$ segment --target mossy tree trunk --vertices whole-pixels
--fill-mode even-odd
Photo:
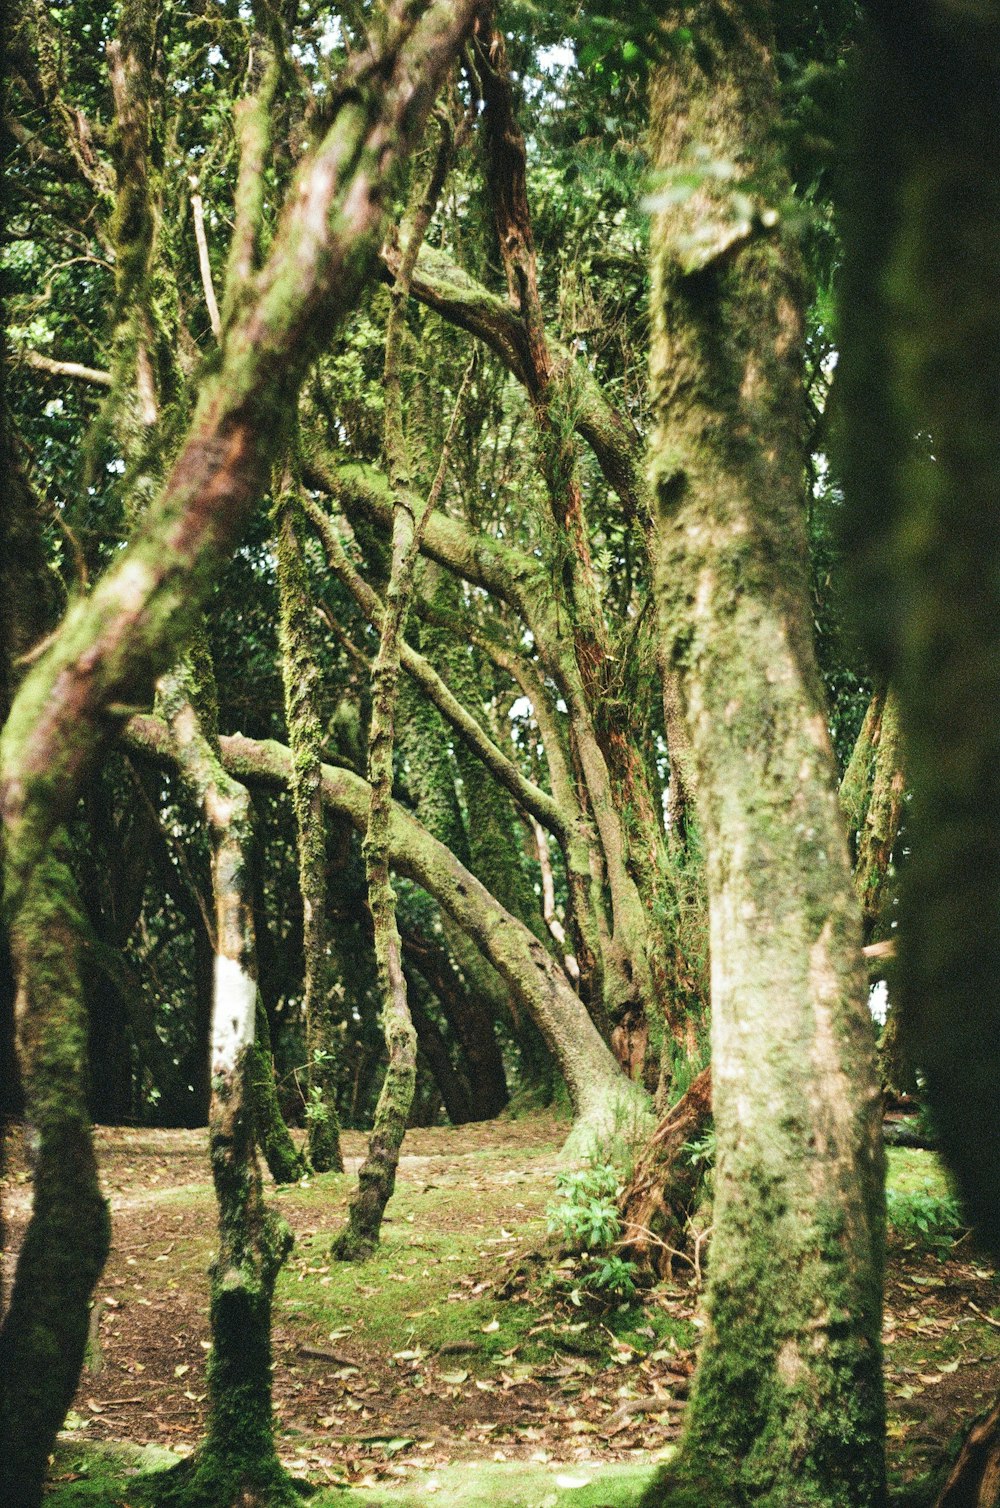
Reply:
[[[40,512],[24,471],[4,398],[0,392],[0,468],[5,480],[0,495],[0,729],[6,721],[23,671],[23,660],[52,624],[56,615],[55,581],[46,561]],[[21,1109],[21,1094],[15,1048],[14,1008],[15,984],[5,918],[0,914],[0,1158],[6,1122]]]
[[[390,571],[378,650],[372,672],[372,709],[369,732],[368,767],[371,796],[363,850],[381,999],[382,1023],[388,1058],[365,1159],[358,1173],[358,1189],[350,1202],[347,1224],[333,1242],[333,1254],[344,1260],[365,1259],[377,1245],[383,1214],[394,1189],[397,1164],[416,1085],[417,1036],[410,1013],[390,868],[390,831],[400,646],[408,611],[423,522],[437,502],[445,478],[449,451],[465,391],[463,383],[428,498],[416,511],[410,486],[412,465],[404,429],[400,364],[403,327],[411,271],[443,183],[450,155],[442,146],[426,190],[408,223],[407,239],[393,291],[385,354],[385,444],[390,480],[395,494]]]
[[[303,1005],[306,1041],[307,1153],[316,1172],[343,1171],[336,1100],[337,1058],[331,1003],[332,978],[327,950],[326,842],[320,767],[323,731],[319,703],[320,678],[312,629],[312,603],[301,533],[301,511],[294,488],[285,484],[276,510],[281,659],[288,738],[295,758],[295,778],[291,792],[296,821],[299,879],[303,912]]]
[[[267,483],[270,463],[284,436],[290,408],[310,361],[354,304],[372,269],[394,173],[418,134],[475,14],[474,0],[436,0],[407,28],[376,44],[380,63],[343,94],[324,136],[301,162],[263,267],[254,256],[241,283],[242,297],[224,330],[218,365],[204,381],[193,419],[158,499],[147,510],[130,544],[90,594],[74,602],[54,639],[20,686],[0,740],[0,806],[4,835],[4,885],[24,1038],[44,1042],[55,1025],[46,938],[55,928],[36,925],[43,904],[59,904],[62,933],[72,925],[76,901],[52,845],[72,814],[83,782],[121,722],[122,708],[150,698],[156,678],[175,661],[215,578]],[[52,1151],[39,1166],[37,1218],[54,1217],[66,1231],[54,1249],[76,1268],[59,1291],[58,1336],[50,1342],[58,1385],[45,1391],[26,1448],[43,1468],[82,1357],[89,1287],[99,1273],[107,1232],[89,1142],[73,1090],[44,1105],[65,1128],[65,1148],[55,1147],[63,1132],[53,1127]],[[41,1375],[29,1360],[24,1322],[8,1323],[5,1342],[16,1362],[5,1370],[5,1404],[32,1396]],[[74,1165],[84,1204],[75,1220],[61,1213],[70,1207],[58,1174]],[[78,981],[58,979],[59,1002],[76,1000]],[[71,1034],[55,1044],[61,1062],[74,1057]],[[27,1279],[34,1247],[30,1239],[21,1258]],[[59,968],[68,968],[73,950],[62,948]],[[46,902],[42,890],[55,882],[56,900]],[[33,1339],[45,1333],[29,1323]]]
[[[958,7],[932,0],[906,9],[880,3],[870,9],[856,70],[852,186],[843,292],[841,384],[849,545],[859,618],[878,672],[890,680],[898,699],[912,799],[906,814],[910,855],[902,880],[895,988],[911,1047],[924,1074],[944,1155],[954,1170],[967,1215],[995,1256],[1000,1252],[1000,1124],[996,1112],[1000,1032],[1000,597],[995,547],[1000,519],[1000,307],[995,295],[1000,269],[997,94],[1000,89],[1000,22],[993,4]],[[943,1508],[983,1508],[997,1501],[1000,1409],[971,1432],[940,1500]]]
[[[0,1499],[11,1508],[32,1508],[40,1502],[50,1451],[75,1390],[87,1340],[89,1303],[107,1254],[111,1230],[92,1147],[87,1099],[87,1019],[80,951],[87,928],[69,859],[70,845],[65,828],[57,827],[47,857],[15,890],[9,875],[3,910],[13,918],[10,931],[0,922],[0,1139],[11,1115],[23,1112],[34,1152],[33,1207],[0,1332]],[[5,404],[0,409],[0,454],[5,478],[0,497],[0,728],[7,720],[22,673],[21,661],[55,616],[54,583],[47,566],[37,505],[24,474]],[[17,825],[8,830],[6,842],[19,842]]]
[[[883,1211],[880,1107],[858,917],[811,634],[802,471],[802,271],[777,217],[791,190],[777,157],[777,87],[770,5],[704,0],[685,13],[693,43],[678,35],[653,90],[653,139],[662,172],[697,174],[700,161],[730,164],[729,177],[704,172],[690,196],[669,196],[654,223],[652,478],[658,512],[656,586],[667,664],[678,672],[695,771],[695,789],[706,854],[710,917],[713,1100],[718,1148],[708,1317],[677,1476],[711,1503],[876,1508],[885,1493],[880,1337]],[[659,1497],[670,1502],[670,1472]]]
[[[157,1486],[157,1502],[269,1508],[296,1497],[275,1453],[271,1396],[271,1307],[276,1277],[293,1241],[288,1227],[264,1202],[256,1151],[257,1075],[256,1020],[261,1011],[256,966],[249,852],[253,836],[247,790],[226,773],[185,690],[184,680],[177,676],[162,695],[181,774],[204,813],[211,835],[215,933],[211,1061],[210,1152],[219,1216],[219,1249],[211,1268],[210,1305],[212,1344],[208,1368],[210,1406],[206,1439],[195,1457]]]
[[[35,1508],[41,1501],[49,1455],[75,1391],[86,1348],[89,1303],[107,1256],[111,1226],[98,1179],[86,1099],[86,1011],[79,964],[80,941],[84,926],[68,857],[68,837],[58,829],[44,859],[33,866],[19,895],[8,882],[6,901],[14,918],[10,934],[18,981],[16,1008],[18,1047],[26,1100],[25,1115],[34,1143],[34,1191],[31,1217],[19,1255],[10,1303],[0,1336],[0,1497],[11,1508]]]
[[[870,943],[888,936],[890,919],[886,914],[893,854],[903,820],[905,789],[902,742],[897,700],[890,689],[877,691],[872,697],[840,788],[840,799],[854,847],[854,880],[862,910],[864,942]]]
[[[995,1110],[1000,1072],[1000,796],[1000,581],[995,564],[1000,505],[1000,425],[995,398],[1000,382],[1000,307],[994,294],[1000,269],[997,91],[1000,86],[1000,24],[992,5],[953,6],[930,0],[906,10],[879,3],[870,12],[855,76],[855,136],[842,317],[843,463],[848,506],[848,546],[861,626],[877,672],[888,679],[898,699],[912,800],[907,809],[909,856],[901,888],[898,958],[893,979],[911,1043],[926,1080],[944,1155],[955,1171],[968,1215],[995,1251],[1000,1249],[1000,1123]]]

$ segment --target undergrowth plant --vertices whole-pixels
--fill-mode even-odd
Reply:
[[[596,1163],[584,1168],[560,1174],[556,1184],[556,1199],[547,1209],[548,1230],[559,1236],[566,1250],[578,1258],[578,1270],[583,1285],[611,1298],[630,1298],[635,1292],[635,1264],[621,1257],[614,1249],[622,1233],[617,1201],[622,1189],[618,1171],[612,1164]]]
[[[941,1257],[966,1227],[957,1199],[951,1194],[940,1194],[930,1189],[899,1191],[889,1188],[886,1197],[887,1223],[899,1236],[931,1249]]]

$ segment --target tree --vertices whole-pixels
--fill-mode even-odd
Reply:
[[[5,897],[18,985],[19,1036],[28,1107],[39,1136],[34,1206],[0,1340],[4,1371],[0,1409],[8,1501],[37,1502],[48,1455],[82,1363],[88,1299],[107,1250],[107,1215],[97,1183],[79,1071],[82,1007],[76,952],[79,928],[73,878],[65,858],[64,828],[83,780],[106,740],[108,708],[151,693],[154,679],[175,660],[209,584],[266,484],[270,457],[311,354],[358,294],[377,243],[391,171],[421,125],[473,15],[472,5],[431,10],[393,31],[381,48],[379,90],[359,84],[300,168],[282,223],[258,272],[260,174],[245,175],[231,254],[233,275],[219,366],[203,386],[193,420],[160,496],[138,526],[132,545],[91,596],[78,602],[17,695],[0,741],[0,803],[4,825]],[[267,1318],[277,1261],[266,1250],[256,1271],[248,1266],[255,1221],[252,1138],[229,1132],[215,1168],[222,1213],[221,1250],[228,1255],[235,1228],[242,1239],[216,1280],[217,1299],[226,1309],[256,1289],[265,1302],[241,1311],[249,1330],[223,1324],[217,1330],[215,1420],[248,1382],[256,1399],[269,1396]],[[245,1079],[255,1011],[239,951],[228,953],[228,929],[223,942],[234,967],[216,972],[217,1096],[237,1125],[246,1113]],[[244,1441],[245,1454],[223,1458],[223,1481],[234,1496],[258,1491],[269,1473],[270,1428]],[[194,1473],[213,1466],[211,1446]]]
[[[771,8],[712,2],[692,7],[653,86],[653,127],[662,184],[654,236],[652,477],[658,511],[653,542],[661,631],[682,692],[706,855],[712,956],[713,1104],[718,1145],[708,1317],[685,1437],[684,1473],[697,1501],[873,1505],[885,1499],[880,1351],[883,1212],[880,1108],[859,927],[810,623],[803,481],[802,339],[805,293],[803,269],[781,220],[791,191],[774,142],[778,109]]]
[[[989,290],[997,278],[1000,196],[993,167],[999,138],[992,108],[1000,75],[1000,35],[994,8],[927,3],[904,15],[878,4],[868,17],[856,82],[857,120],[843,308],[843,460],[849,507],[847,532],[859,620],[875,666],[896,687],[913,801],[907,819],[911,855],[902,884],[899,957],[893,980],[911,1048],[925,1076],[941,1143],[971,1219],[994,1254],[1000,1241],[999,1148],[996,1114],[998,962],[997,909],[997,654],[998,589],[996,572],[998,312]],[[1000,1424],[997,1410],[973,1431],[940,1500],[949,1508],[995,1501]]]

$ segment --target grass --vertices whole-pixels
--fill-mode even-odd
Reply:
[[[478,1508],[487,1503],[494,1508],[636,1508],[661,1464],[563,1465],[555,1464],[473,1462],[441,1467],[416,1480],[394,1486],[322,1490],[302,1500],[312,1508]],[[53,1467],[53,1484],[46,1496],[46,1508],[126,1508],[130,1487],[141,1475],[170,1466],[177,1458],[155,1447],[91,1446],[59,1449]]]

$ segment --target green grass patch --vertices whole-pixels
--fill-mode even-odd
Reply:
[[[368,1488],[337,1488],[320,1491],[302,1500],[313,1508],[433,1508],[478,1508],[487,1503],[496,1508],[636,1508],[659,1467],[652,1465],[566,1465],[513,1462],[505,1463],[461,1463],[424,1471],[397,1485],[382,1484]],[[138,1477],[173,1464],[177,1457],[157,1448],[94,1446],[58,1448],[51,1481],[45,1500],[47,1508],[124,1508]]]
[[[938,1155],[933,1151],[902,1147],[887,1149],[888,1166],[887,1175],[887,1191],[899,1194],[923,1192],[942,1198],[949,1196],[952,1192],[948,1175]]]
[[[527,1462],[457,1464],[426,1473],[398,1486],[343,1490],[319,1494],[310,1501],[320,1508],[405,1508],[483,1508],[486,1503],[493,1508],[636,1508],[658,1469],[652,1465],[539,1465]]]

